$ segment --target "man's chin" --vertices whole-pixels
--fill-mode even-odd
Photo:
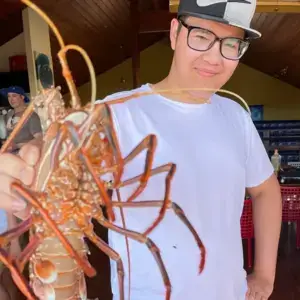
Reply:
[[[198,97],[209,97],[213,94],[219,90],[220,89],[216,87],[208,84],[207,85],[202,83],[201,84],[197,83],[199,84],[194,84],[189,86],[187,89],[190,94]]]

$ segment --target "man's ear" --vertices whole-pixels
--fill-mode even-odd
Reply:
[[[171,46],[172,50],[175,50],[176,41],[179,33],[179,27],[180,25],[177,19],[175,18],[173,19],[172,20],[170,26],[170,38]]]

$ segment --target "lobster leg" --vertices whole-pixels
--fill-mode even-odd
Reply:
[[[175,203],[170,201],[167,206],[166,209],[170,209],[171,208],[174,212],[190,231],[192,234],[201,252],[201,259],[199,267],[199,273],[202,273],[203,270],[205,265],[206,255],[206,250],[204,245],[201,239],[194,228],[186,216],[183,210],[179,205]],[[128,207],[139,208],[156,207],[160,207],[164,205],[164,201],[158,201],[154,200],[152,201],[143,201],[128,203],[129,202],[124,202],[112,201],[113,207],[120,207],[124,208]]]
[[[98,176],[94,170],[93,165],[88,157],[85,153],[86,150],[84,148],[80,148],[79,150],[81,154],[80,157],[83,161],[93,178],[99,189],[101,197],[105,203],[107,209],[107,213],[111,221],[115,221],[115,216],[113,211],[112,208],[110,199],[106,191],[104,183]],[[80,142],[80,140],[79,135],[74,126],[71,122],[67,122],[62,125],[62,129],[67,129],[71,137],[72,141],[75,146],[79,146]]]
[[[33,222],[31,218],[30,218],[26,220],[17,225],[16,227],[5,232],[1,234],[0,235],[0,247],[4,247],[12,240],[19,237],[21,235],[27,231],[31,228]]]
[[[100,224],[106,228],[121,234],[134,240],[146,245],[150,251],[154,258],[158,266],[161,273],[162,277],[166,290],[166,295],[165,300],[170,300],[171,294],[171,283],[165,266],[160,254],[160,250],[159,249],[151,239],[137,232],[125,229],[115,225],[107,220],[105,218],[102,213],[103,212],[98,212],[98,215],[94,216],[94,217]]]
[[[122,157],[119,145],[118,140],[114,126],[112,115],[110,107],[106,104],[104,104],[103,109],[103,120],[102,125],[106,136],[112,148],[113,152],[113,158],[115,159],[115,163],[118,167],[118,171],[114,173],[114,176],[115,182],[119,183],[123,174],[124,166],[124,161]]]
[[[123,172],[123,168],[124,162],[122,158],[121,152],[118,145],[118,140],[114,129],[114,125],[112,120],[111,111],[108,105],[104,103],[105,104],[99,104],[95,106],[93,113],[89,115],[87,119],[82,123],[78,131],[78,133],[81,138],[81,142],[77,139],[77,145],[82,146],[84,140],[89,130],[91,129],[92,125],[98,124],[102,127],[101,132],[104,131],[108,141],[111,146],[113,153],[114,162],[117,167],[117,171],[115,173],[115,181],[119,183]],[[84,148],[89,148],[90,144],[92,144],[93,136],[93,132],[86,143]],[[100,135],[99,129],[98,134]]]
[[[118,185],[123,172],[123,166],[128,163],[144,150],[147,149],[146,161],[144,173],[140,180],[140,184],[127,201],[130,202],[143,192],[145,188],[150,175],[150,171],[153,163],[153,158],[157,143],[156,135],[150,135],[145,138],[123,161],[120,149],[117,141],[118,141],[112,118],[111,110],[107,104],[97,106],[95,111],[91,117],[86,120],[79,130],[79,134],[76,138],[77,140],[77,144],[79,144],[79,137],[81,132],[97,120],[100,116],[103,121],[102,124],[107,138],[112,148],[113,152],[113,156],[116,160],[114,163],[117,165],[118,169],[115,173],[115,183]]]
[[[92,277],[96,275],[95,269],[89,264],[87,260],[81,257],[74,249],[66,237],[62,233],[55,223],[50,217],[46,210],[42,206],[36,199],[33,195],[31,191],[28,190],[18,183],[12,183],[11,188],[30,203],[34,207],[39,210],[40,214],[48,225],[55,233],[70,255],[78,264],[83,270],[87,276]]]
[[[124,300],[124,268],[123,263],[119,254],[105,243],[105,242],[94,233],[91,231],[84,231],[86,237],[90,239],[99,249],[116,262],[117,266],[118,277],[119,283],[120,300]]]
[[[168,173],[166,177],[165,184],[165,191],[164,200],[160,203],[162,204],[158,217],[154,221],[150,227],[142,234],[146,236],[150,234],[153,230],[163,219],[165,215],[165,213],[168,207],[171,202],[170,200],[171,180],[173,179],[176,169],[176,165],[171,163],[152,169],[149,173],[149,177],[160,173],[166,172]],[[118,187],[123,187],[131,184],[137,182],[135,181],[143,180],[140,178],[143,178],[144,174],[137,176],[120,183]],[[120,200],[120,203],[132,203],[130,202],[121,202]]]
[[[0,248],[0,259],[9,270],[15,283],[21,291],[27,298],[29,300],[37,300],[36,296],[35,296],[30,287],[27,283],[27,281],[24,276],[20,271],[15,261],[11,260],[10,256],[9,255],[4,249]]]
[[[26,264],[29,260],[32,255],[36,250],[40,243],[42,239],[38,236],[34,236],[26,246],[25,248],[16,259],[16,265],[18,269],[18,271],[22,274],[24,270]],[[15,273],[11,271],[12,275],[12,278],[15,283],[23,293],[26,297],[26,290],[21,286],[20,285],[20,278],[16,276],[16,274]],[[26,280],[25,283],[24,283],[28,288],[28,284]],[[35,295],[33,299],[37,299]],[[34,295],[33,291],[32,292]]]
[[[34,101],[31,101],[27,108],[16,125],[14,129],[9,136],[5,142],[2,146],[0,150],[0,153],[5,153],[10,146],[12,145],[13,141],[22,128],[26,123],[32,114],[34,110]]]
[[[147,149],[146,161],[145,165],[144,172],[140,179],[140,184],[130,197],[126,201],[131,202],[142,193],[145,188],[150,175],[153,162],[154,154],[156,147],[157,143],[157,139],[155,135],[149,135],[124,159],[125,164],[129,163],[132,160],[140,153],[144,150]]]
[[[20,257],[15,260],[12,260],[11,256],[8,253],[4,248],[10,241],[18,237],[22,234],[29,230],[32,225],[32,220],[33,219],[29,218],[18,225],[14,228],[0,235],[0,260],[10,271],[13,279],[15,283],[25,296],[30,300],[35,300],[36,298],[33,293],[24,276],[22,273],[23,269],[19,262]]]
[[[116,166],[118,169],[116,173],[118,174],[115,180],[115,185],[119,185],[121,174],[120,165],[123,171],[123,166],[131,161],[140,153],[147,148],[146,160],[144,172],[139,178],[140,184],[130,197],[126,201],[131,202],[142,193],[146,186],[150,176],[151,170],[153,163],[154,154],[157,144],[157,140],[155,135],[149,135],[130,153],[123,161],[118,163],[118,159],[117,158]],[[106,129],[106,135],[114,151],[116,156],[119,157],[120,155],[119,149],[116,145],[115,139],[116,139],[114,130]],[[119,159],[120,162],[123,159]],[[77,138],[79,138],[79,134]],[[83,151],[87,152],[86,150]]]
[[[12,240],[18,237],[27,231],[31,228],[33,222],[32,218],[30,218],[17,225],[15,228],[11,229],[0,235],[0,247],[4,247]],[[16,259],[16,263],[19,268],[19,272],[23,272],[25,265],[29,259],[40,243],[42,238],[37,235],[35,235],[26,246],[25,248]]]
[[[34,253],[41,242],[42,240],[42,238],[37,235],[36,235],[32,237],[29,242],[26,246],[17,259],[17,263],[21,272],[23,272],[24,268],[26,264],[29,260],[33,253]]]

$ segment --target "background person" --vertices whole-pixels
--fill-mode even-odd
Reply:
[[[4,92],[7,96],[9,103],[12,108],[5,116],[7,133],[7,137],[11,133],[20,119],[27,107],[29,100],[23,88],[17,86],[13,86],[4,90]],[[14,140],[12,151],[17,151],[25,144],[35,139],[42,139],[42,131],[41,122],[39,117],[34,111],[33,113]]]

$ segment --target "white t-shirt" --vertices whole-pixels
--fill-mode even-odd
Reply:
[[[216,95],[212,97],[211,104],[188,104],[176,102],[159,95],[150,95],[130,100],[124,103],[111,105],[113,117],[123,156],[128,155],[148,134],[156,134],[158,141],[157,148],[155,152],[153,168],[173,161],[178,166],[171,187],[171,199],[181,207],[203,241],[207,254],[205,268],[202,274],[198,275],[198,268],[200,260],[200,252],[192,235],[171,209],[168,211],[163,221],[149,236],[159,248],[172,284],[171,300],[244,300],[247,288],[246,273],[243,268],[243,255],[240,228],[240,219],[243,207],[245,188],[259,185],[273,174],[273,169],[264,147],[250,116],[242,106],[232,100]],[[129,239],[131,262],[131,300],[164,300],[165,290],[158,266],[146,245]],[[124,208],[126,228],[142,233],[158,215],[159,208]],[[135,200],[163,200],[166,174],[159,174],[151,178],[144,192]],[[128,264],[125,237],[109,230],[109,245],[119,253],[123,261],[125,270],[125,299],[127,299],[127,281]],[[143,172],[146,150],[126,166],[122,180],[133,177]],[[118,276],[115,262],[111,260],[111,278],[114,300],[119,300]],[[128,95],[133,92],[150,90],[150,85],[144,85],[133,91],[120,93],[107,97],[106,101]],[[123,201],[132,193],[134,186],[120,189]],[[122,226],[119,209],[115,209],[116,217],[116,224]]]

